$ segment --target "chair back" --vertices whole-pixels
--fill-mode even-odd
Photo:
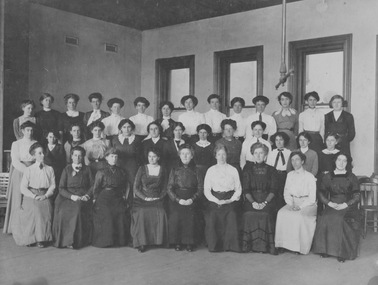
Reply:
[[[378,184],[370,182],[360,183],[361,199],[361,205],[362,207],[367,206],[378,206]]]

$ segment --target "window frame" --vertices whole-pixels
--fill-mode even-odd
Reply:
[[[194,95],[195,79],[195,55],[188,55],[186,56],[181,56],[177,57],[165,58],[156,59],[155,64],[155,69],[156,79],[155,77],[156,85],[156,110],[159,118],[160,110],[160,103],[164,101],[170,101],[170,79],[171,70],[189,68],[189,94],[184,94],[187,95],[191,94]],[[185,110],[185,108],[180,106],[175,106],[174,111],[181,110]]]
[[[288,83],[288,90],[292,93],[294,100],[293,105],[300,112],[306,108],[306,103],[302,100],[305,93],[306,84],[305,86],[306,59],[307,55],[341,51],[343,51],[343,94],[341,94],[348,103],[347,109],[350,110],[352,62],[352,34],[344,34],[346,35],[341,35],[303,40],[289,42],[289,66],[294,68],[295,76],[290,76]],[[322,103],[318,106],[328,106],[328,103]]]
[[[230,63],[237,63],[249,61],[257,61],[257,67],[256,96],[263,95],[263,45],[260,46],[248,47],[244,48],[234,49],[214,52],[215,72],[214,79],[215,77],[214,88],[215,92],[221,96],[221,111],[222,111],[229,115],[231,107],[228,103],[230,100]],[[246,101],[246,109],[255,107],[252,103],[252,96],[249,102]]]

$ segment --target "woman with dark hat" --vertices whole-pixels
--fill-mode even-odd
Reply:
[[[32,112],[35,107],[34,101],[27,99],[28,100],[23,100],[20,106],[22,111],[23,111],[23,115],[17,118],[13,121],[13,126],[14,134],[17,140],[21,139],[23,137],[23,133],[20,127],[21,125],[27,121],[34,123],[32,124],[36,124],[36,117],[32,116]],[[36,135],[35,132],[37,130],[34,130],[34,137]]]
[[[338,147],[341,151],[349,155],[350,155],[350,142],[354,139],[355,135],[355,131],[354,118],[352,114],[343,110],[346,104],[346,102],[341,95],[335,95],[330,99],[329,106],[334,110],[325,115],[325,133],[329,133],[331,132],[335,133],[339,136]]]
[[[61,179],[59,185],[59,193],[55,201],[54,219],[52,229],[54,240],[54,246],[60,248],[73,248],[77,249],[89,245],[91,241],[92,227],[92,202],[93,192],[92,194],[93,177],[89,168],[84,164],[85,150],[79,146],[72,148],[70,154],[72,163],[66,166],[62,173]]]
[[[77,105],[80,99],[81,98],[77,95],[71,93],[64,96],[64,100],[67,110],[67,111],[61,114],[60,118],[59,131],[61,134],[63,143],[64,143],[69,139],[70,135],[70,128],[72,124],[76,123],[80,124],[80,125],[83,130],[83,123],[84,113],[77,111]]]
[[[162,117],[156,120],[161,126],[163,130],[162,135],[162,137],[167,139],[171,139],[174,137],[173,132],[173,124],[176,122],[171,118],[171,114],[174,109],[174,106],[172,102],[168,101],[162,101],[160,105],[161,116]]]
[[[288,92],[283,92],[278,96],[278,100],[281,106],[280,110],[273,113],[273,117],[277,123],[277,127],[279,132],[283,132],[287,134],[289,138],[289,143],[286,147],[291,150],[297,149],[296,140],[296,136],[298,133],[298,114],[296,110],[290,107],[293,100],[292,94]]]
[[[43,147],[39,143],[35,143],[30,147],[29,152],[35,161],[35,163],[27,167],[24,171],[19,190],[23,196],[20,204],[15,214],[12,224],[12,231],[13,237],[17,245],[24,246],[30,246],[35,244],[40,248],[47,246],[47,242],[51,242],[53,239],[51,230],[53,213],[53,207],[50,199],[53,195],[56,187],[55,182],[55,178],[53,168],[43,163],[44,156]]]
[[[146,109],[149,107],[150,103],[145,97],[137,97],[134,101],[134,106],[138,112],[137,115],[132,116],[129,118],[135,125],[135,129],[134,133],[136,136],[140,136],[143,140],[148,134],[147,130],[147,126],[152,122],[154,121],[154,118],[145,114]]]
[[[193,110],[198,105],[198,100],[195,96],[191,95],[182,96],[181,103],[187,111],[179,115],[178,120],[180,122],[185,126],[185,132],[183,138],[187,143],[194,144],[198,139],[196,131],[197,126],[205,123],[205,117],[200,113]]]
[[[101,93],[95,92],[96,93],[91,93],[88,98],[90,103],[91,103],[93,110],[85,113],[83,120],[84,125],[86,128],[86,137],[87,139],[91,138],[91,133],[88,127],[93,122],[98,120],[100,121],[105,118],[109,116],[110,116],[110,114],[100,109],[102,101],[103,101],[103,97]]]
[[[126,212],[126,206],[129,188],[126,174],[124,170],[117,166],[118,154],[117,150],[113,148],[109,148],[105,153],[105,157],[107,162],[107,166],[97,172],[93,187],[94,202],[93,209],[93,231],[92,246],[99,247],[126,246],[129,234],[129,227]]]
[[[243,143],[245,135],[246,129],[246,118],[244,118],[242,114],[242,110],[245,106],[245,101],[243,98],[239,97],[234,97],[231,101],[231,105],[234,114],[228,118],[234,120],[237,124],[237,128],[235,132],[234,133],[234,137],[238,139]]]
[[[246,139],[250,139],[253,135],[252,136],[252,131],[250,127],[253,121],[261,121],[265,123],[266,127],[264,131],[263,138],[268,141],[270,137],[271,136],[275,133],[277,132],[277,127],[276,122],[273,117],[264,113],[266,107],[269,103],[269,99],[267,97],[259,95],[259,96],[254,97],[252,101],[255,106],[256,110],[256,112],[248,117],[246,121]]]
[[[30,147],[37,142],[33,138],[33,132],[35,128],[35,124],[29,121],[26,121],[20,126],[23,136],[20,140],[13,142],[11,148],[11,167],[9,175],[9,185],[7,191],[7,203],[6,214],[3,229],[3,233],[12,234],[12,226],[14,211],[20,207],[22,200],[22,195],[20,191],[20,183],[23,176],[23,173],[27,167],[34,163],[34,159],[29,152]]]
[[[323,147],[324,127],[324,120],[325,120],[323,112],[316,108],[316,105],[320,98],[317,92],[313,91],[305,94],[304,99],[307,103],[308,107],[306,110],[299,114],[299,131],[300,133],[304,132],[308,133],[311,137],[311,141],[310,148],[318,153],[322,151]]]
[[[220,105],[220,101],[221,99],[219,95],[215,94],[212,94],[208,96],[207,101],[208,102],[210,106],[210,110],[204,114],[206,124],[210,126],[212,130],[212,132],[210,138],[210,139],[213,143],[222,137],[222,132],[221,123],[225,118],[226,120],[226,115],[220,112],[219,109]]]
[[[198,217],[195,205],[202,194],[203,190],[203,185],[195,166],[192,160],[194,152],[191,146],[187,144],[183,144],[179,148],[180,163],[171,170],[168,182],[167,191],[170,198],[169,209],[170,207],[169,224],[169,243],[175,246],[175,250],[178,251],[182,250],[182,246],[185,246],[187,251],[193,251],[193,247],[195,243],[195,230],[197,226]]]
[[[273,144],[273,150],[269,152],[266,163],[269,165],[274,167],[277,171],[277,191],[275,197],[276,203],[276,207],[277,211],[285,205],[283,194],[287,175],[287,167],[289,159],[291,152],[292,151],[285,147],[288,145],[290,139],[288,135],[284,132],[278,132],[271,137],[271,141]]]
[[[222,145],[226,147],[227,149],[227,163],[234,167],[241,173],[240,164],[240,156],[242,149],[242,143],[234,137],[234,133],[237,128],[236,122],[230,119],[226,119],[221,122],[221,126],[223,133],[223,137],[217,141],[215,142],[215,146],[219,146]]]
[[[116,98],[111,98],[107,103],[108,106],[111,112],[111,115],[101,120],[105,127],[103,133],[106,137],[108,143],[111,137],[111,136],[118,135],[118,126],[121,120],[125,119],[125,118],[121,116],[121,109],[124,105],[124,101],[122,99]]]
[[[45,134],[49,131],[54,130],[58,131],[59,120],[61,113],[56,110],[52,109],[51,108],[51,104],[52,105],[54,101],[54,97],[50,94],[48,93],[44,93],[40,96],[39,100],[40,104],[41,105],[43,109],[35,113],[37,127],[43,136]],[[59,140],[60,142],[61,140],[61,136]]]

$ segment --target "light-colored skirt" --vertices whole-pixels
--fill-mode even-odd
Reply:
[[[308,254],[311,248],[313,238],[316,226],[317,205],[315,204],[304,208],[299,211],[290,210],[291,207],[287,205],[280,209],[277,215],[275,238],[275,246],[304,254]]]
[[[23,173],[19,171],[12,166],[11,165],[9,183],[7,191],[7,205],[5,218],[3,230],[3,233],[10,234],[12,233],[12,226],[11,228],[13,217],[14,217],[14,213],[16,209],[20,208],[21,202],[21,197],[22,195],[20,189],[20,185],[23,175]]]

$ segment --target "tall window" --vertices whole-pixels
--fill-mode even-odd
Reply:
[[[156,72],[157,94],[158,95],[157,102],[157,108],[159,108],[160,102],[167,100],[171,101],[174,105],[176,110],[184,108],[180,103],[181,98],[186,95],[193,94],[194,90],[194,54],[189,56],[177,57],[172,58],[156,59]],[[158,110],[157,114],[160,114],[160,111]]]
[[[263,49],[263,46],[254,47],[215,52],[216,76],[216,84],[217,92],[222,98],[222,111],[229,113],[230,105],[231,100],[235,97],[242,97],[246,103],[246,108],[250,108],[253,107],[252,98],[258,95],[262,95],[263,85]]]
[[[352,35],[337,36],[293,42],[289,43],[290,57],[290,62],[295,70],[295,76],[291,77],[290,85],[290,89],[296,99],[295,105],[301,111],[307,107],[303,99],[303,95],[310,91],[314,91],[318,92],[320,99],[318,103],[319,107],[323,109],[325,113],[329,111],[328,103],[331,97],[336,94],[342,95],[348,102],[350,98],[351,72],[351,55]]]

